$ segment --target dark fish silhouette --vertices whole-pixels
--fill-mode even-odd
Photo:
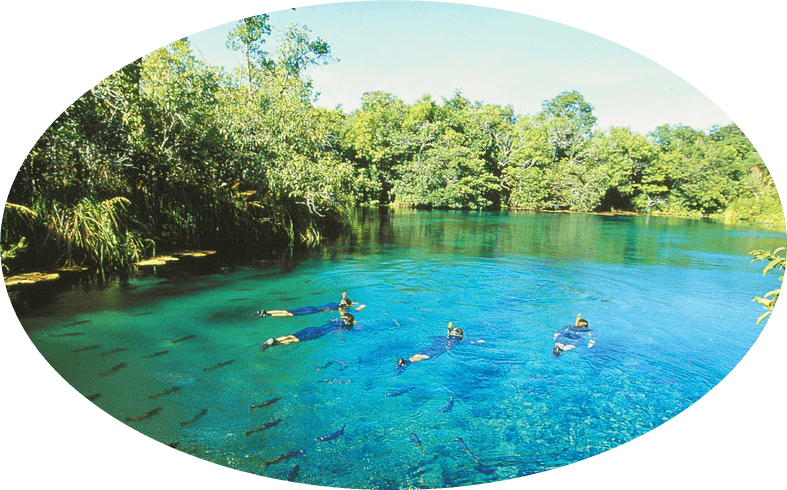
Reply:
[[[73,349],[71,352],[75,353],[90,350],[95,349],[100,347],[100,345],[91,345],[93,346],[88,346],[81,348],[77,349]]]
[[[293,457],[297,457],[304,453],[304,451],[300,449],[297,449],[281,455],[277,457],[273,460],[268,462],[264,462],[265,468],[266,468],[283,460],[288,460]]]
[[[101,396],[101,394],[99,393],[95,393],[95,394],[88,396],[87,395],[87,399],[90,401],[93,401]]]
[[[287,476],[287,481],[294,481],[297,477],[299,473],[300,469],[300,465],[295,465],[290,471]]]
[[[161,396],[164,396],[178,391],[182,388],[178,386],[174,386],[170,388],[168,388],[168,389],[156,394],[150,396],[149,398],[151,399],[155,399]]]
[[[318,371],[322,369],[326,369],[327,368],[333,364],[337,364],[342,366],[343,367],[339,370],[342,371],[347,368],[347,364],[339,360],[332,360],[327,363],[323,366],[315,368]]]
[[[229,361],[220,362],[209,367],[203,369],[203,371],[210,371],[233,363],[235,361],[233,360],[227,360]]]
[[[150,411],[138,416],[134,417],[130,417],[125,420],[129,421],[138,421],[146,419],[156,415],[157,415],[161,410],[160,406]]]
[[[175,340],[172,341],[173,344],[177,343],[194,338],[197,336],[192,334],[179,339]]]
[[[98,354],[101,356],[105,356],[113,354],[127,350],[127,348],[120,348],[109,351]]]
[[[388,393],[383,396],[387,397],[396,397],[406,393],[415,389],[415,386],[405,388],[401,389]]]
[[[105,376],[116,373],[118,371],[128,365],[124,362],[113,367],[107,371],[103,373],[100,373],[100,376]]]
[[[346,422],[342,428],[332,433],[325,436],[316,437],[314,441],[323,442],[328,442],[337,438],[344,434],[344,430],[346,426]]]
[[[633,407],[637,406],[636,405],[636,404],[632,398],[629,394],[630,393],[624,393],[624,395],[629,404]]]
[[[275,403],[281,399],[280,397],[275,397],[277,398],[270,399],[259,404],[253,404],[251,407],[252,410],[256,408],[260,408],[271,405]]]
[[[450,394],[449,397],[449,403],[437,412],[441,414],[444,413],[450,413],[453,408],[454,402],[453,398]]]
[[[169,443],[168,446],[172,448],[176,448],[179,447],[180,443],[181,442],[176,441],[175,442]]]
[[[344,378],[335,378],[331,379],[326,379],[318,381],[321,383],[334,384],[340,383],[341,384],[348,384],[352,383],[352,380]]]
[[[285,302],[289,302],[294,301],[300,299],[300,297],[288,297],[284,298],[281,298],[280,300]]]
[[[152,312],[144,312],[142,313],[138,313],[130,315],[132,317],[137,317],[149,315],[154,313]]]
[[[415,433],[411,433],[410,436],[411,441],[416,444],[416,445],[421,451],[423,455],[425,455],[425,451],[422,446],[421,442]]]
[[[246,436],[248,436],[254,433],[263,431],[268,429],[277,425],[281,422],[280,418],[266,423],[262,426],[256,429],[252,430],[246,432]]]
[[[203,409],[191,419],[180,423],[181,427],[191,424],[195,422],[201,418],[206,414],[208,410],[207,409]]]
[[[82,320],[84,321],[79,321],[68,324],[63,326],[64,327],[68,327],[80,325],[84,324],[89,323],[92,321],[90,320]]]
[[[480,462],[476,456],[472,454],[472,453],[464,441],[461,437],[457,437],[456,440],[460,447],[466,451],[468,455],[470,455],[476,463],[480,465]]]
[[[250,298],[232,298],[234,299],[230,299],[227,301],[231,302],[246,301],[252,299]]]
[[[50,337],[70,337],[83,335],[83,333],[81,332],[70,332],[72,333],[54,334],[50,334]]]
[[[168,350],[164,350],[164,351],[157,352],[153,354],[147,356],[143,356],[143,359],[148,359],[159,356],[167,354],[169,352]]]
[[[232,290],[235,291],[252,291],[252,289],[250,288],[236,288]]]

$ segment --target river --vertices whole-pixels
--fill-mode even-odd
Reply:
[[[720,382],[739,362],[763,330],[754,323],[763,308],[750,300],[775,286],[773,277],[762,278],[763,262],[750,263],[749,250],[782,247],[784,235],[760,228],[672,218],[514,212],[464,212],[361,209],[342,237],[292,259],[233,262],[209,259],[192,267],[169,265],[137,278],[11,294],[13,306],[36,348],[65,380],[103,410],[147,436],[208,461],[268,477],[318,485],[349,488],[428,488],[469,485],[529,475],[583,460],[643,435],[679,414]],[[358,325],[308,341],[261,350],[257,346],[266,340],[339,319],[336,310],[286,318],[253,318],[255,310],[289,309],[338,301],[342,291],[365,308],[352,312]],[[596,343],[553,356],[554,332],[575,320],[578,313],[588,320]],[[445,338],[449,321],[464,331],[464,339],[430,358],[397,371],[397,361]]]

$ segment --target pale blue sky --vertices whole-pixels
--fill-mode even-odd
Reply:
[[[306,7],[269,13],[271,24],[281,27],[291,23],[308,26],[313,34],[328,41],[334,55],[341,61],[310,69],[316,91],[321,92],[316,105],[333,108],[340,104],[346,112],[358,109],[363,92],[378,90],[393,93],[409,104],[427,92],[435,98],[450,97],[458,88],[472,101],[513,106],[517,114],[534,114],[540,110],[541,102],[568,90],[579,90],[594,107],[600,129],[625,125],[643,134],[662,124],[685,124],[705,131],[713,124],[724,125],[732,122],[714,103],[674,74],[638,54],[604,39],[564,25],[521,14],[481,7],[452,4],[413,2],[355,2]],[[209,63],[232,67],[240,64],[240,56],[224,47],[230,23],[190,36],[193,45]]]

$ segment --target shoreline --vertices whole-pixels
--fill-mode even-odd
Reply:
[[[4,283],[7,290],[18,289],[42,283],[49,283],[68,278],[78,278],[98,272],[94,268],[83,266],[69,266],[47,271],[37,271],[24,273],[8,276],[4,275]],[[211,257],[218,253],[213,250],[195,250],[190,249],[170,253],[166,255],[162,255],[145,258],[134,263],[134,270],[137,272],[139,267],[154,267],[166,265],[172,262],[178,262],[182,259],[193,259]]]
[[[675,218],[691,220],[709,220],[725,224],[739,224],[783,232],[778,224],[759,222],[738,219],[734,220],[726,220],[722,217],[700,216],[685,216],[658,212],[652,213],[645,213],[633,211],[578,211],[561,209],[551,210],[545,209],[537,210],[509,207],[505,207],[499,211],[525,212],[555,214],[568,214],[591,215],[613,217],[629,217],[652,216],[660,218]],[[27,272],[8,276],[4,275],[4,283],[8,290],[22,288],[36,284],[57,281],[64,278],[77,278],[98,272],[94,268],[83,266],[71,266],[47,270]],[[177,262],[183,259],[193,259],[211,257],[218,253],[214,250],[201,250],[187,249],[145,258],[133,263],[135,273],[141,267],[154,267],[167,265],[172,262]],[[442,211],[442,209],[422,209],[386,204],[358,205],[357,208],[384,208],[396,210],[423,211],[429,211],[433,210]],[[447,211],[469,211],[461,209],[451,209]],[[473,210],[475,211],[486,212],[485,210]]]

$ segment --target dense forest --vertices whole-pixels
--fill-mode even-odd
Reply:
[[[351,113],[314,107],[315,91],[306,71],[310,66],[334,61],[329,44],[298,24],[278,29],[263,15],[241,20],[228,36],[227,46],[242,55],[244,65],[231,73],[202,61],[192,53],[188,38],[175,42],[127,65],[78,98],[43,134],[25,160],[12,187],[4,213],[1,244],[4,271],[78,264],[121,270],[146,255],[174,248],[207,248],[244,254],[289,251],[337,234],[355,205],[386,205],[403,207],[490,210],[511,208],[531,210],[618,211],[747,220],[784,227],[784,216],[773,181],[754,147],[735,124],[704,132],[681,125],[663,125],[644,136],[623,127],[598,130],[592,106],[578,91],[565,92],[543,102],[541,111],[535,115],[516,114],[514,108],[469,101],[460,91],[438,102],[426,94],[410,105],[387,92],[364,93],[361,108]]]

